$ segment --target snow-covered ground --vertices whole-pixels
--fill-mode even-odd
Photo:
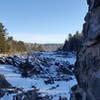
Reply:
[[[52,84],[45,84],[45,82],[43,82],[47,79],[40,77],[40,78],[35,76],[26,78],[23,78],[20,73],[17,72],[19,72],[17,68],[11,65],[9,65],[1,64],[0,67],[0,74],[4,74],[5,77],[7,81],[11,84],[12,84],[12,86],[19,88],[23,88],[24,91],[32,90],[33,89],[32,86],[35,86],[39,91],[37,92],[41,93],[41,96],[49,95],[51,96],[52,94],[53,98],[52,100],[59,100],[60,95],[62,97],[67,97],[68,99],[69,100],[70,94],[70,89],[73,85],[77,84],[77,83],[73,75],[72,76],[73,79],[68,81],[63,80],[61,81],[54,81],[54,83]],[[54,60],[56,61],[60,61],[58,62],[64,61],[68,61],[70,64],[74,64],[76,60],[75,56],[73,55],[72,57],[71,53],[67,58],[65,55],[65,57],[59,54],[55,54],[55,51],[54,53],[52,52],[43,52],[45,53],[41,53],[43,54],[39,56],[43,57],[56,59]],[[3,100],[10,100],[14,99],[11,97],[14,95],[6,95],[2,98],[0,99]],[[53,71],[53,68],[50,69]],[[55,67],[54,65],[53,67]]]

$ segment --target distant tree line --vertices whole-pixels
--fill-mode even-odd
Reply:
[[[41,44],[33,43],[35,44],[31,43],[25,43],[26,48],[27,52],[34,52],[41,51],[45,51]]]
[[[68,39],[66,39],[63,47],[63,51],[79,51],[82,45],[82,44],[84,41],[85,40],[83,34],[78,32],[78,30],[74,35],[70,34],[68,35]]]
[[[28,52],[28,48],[27,47],[23,41],[18,41],[14,40],[12,36],[9,36],[8,32],[7,34],[7,29],[5,27],[1,22],[0,25],[0,53],[10,53],[23,52]],[[41,45],[36,46],[38,45],[35,46],[35,44],[33,48],[30,48],[32,52],[33,51],[42,51],[43,50],[41,46]]]

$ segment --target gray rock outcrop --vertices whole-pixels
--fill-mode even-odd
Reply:
[[[4,96],[6,92],[7,89],[12,87],[10,83],[5,79],[4,75],[1,75],[0,73],[0,98]]]
[[[78,83],[79,84],[75,86],[70,90],[72,90],[71,99],[72,100],[100,100],[100,0],[87,0],[89,7],[89,9],[87,14],[85,18],[85,22],[86,21],[84,25],[83,26],[83,33],[86,39],[86,41],[83,46],[83,47],[79,53],[77,59],[75,71],[75,73]]]
[[[39,100],[35,91],[31,90],[32,91],[29,91],[25,93],[21,93],[17,95],[12,99],[15,100]]]
[[[1,75],[0,73],[0,89],[3,89],[12,87],[10,83],[5,79],[4,75]]]

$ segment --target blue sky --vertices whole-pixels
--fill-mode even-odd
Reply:
[[[79,30],[81,33],[82,27],[83,22],[84,24],[84,17],[87,11],[87,9],[86,0],[0,0],[0,22],[2,22],[7,28],[9,33],[17,40],[22,40],[26,42],[30,42],[45,43],[63,43],[68,33],[75,33],[75,31]]]

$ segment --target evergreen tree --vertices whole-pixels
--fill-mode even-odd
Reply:
[[[7,47],[6,40],[6,30],[2,23],[0,23],[0,53],[5,52],[6,52]]]
[[[68,39],[66,40],[65,41],[63,48],[64,51],[79,51],[81,47],[84,40],[84,38],[82,34],[77,31],[76,32],[74,35],[70,34],[68,35]]]

